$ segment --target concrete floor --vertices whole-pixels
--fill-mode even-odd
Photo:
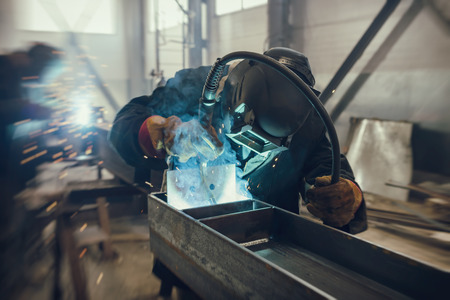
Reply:
[[[175,287],[170,297],[163,297],[159,295],[160,281],[156,276],[152,274],[153,256],[149,249],[149,237],[146,215],[116,218],[111,220],[113,247],[117,255],[113,260],[104,259],[98,244],[79,248],[80,262],[86,275],[86,279],[89,299],[116,299],[133,300],[148,299],[152,300],[173,299],[198,299],[194,294]],[[33,264],[28,267],[23,287],[21,285],[11,299],[24,300],[31,300],[52,299],[54,281],[54,259],[51,244],[40,250],[40,256]],[[66,257],[64,260],[60,282],[63,293],[63,299],[76,299],[76,297],[69,272],[69,266]]]
[[[77,251],[80,257],[79,261],[85,275],[89,299],[122,299],[127,300],[150,299],[194,299],[198,298],[190,292],[174,287],[170,297],[159,297],[160,280],[152,274],[153,256],[149,249],[149,231],[144,199],[126,196],[123,200],[115,199],[109,202],[108,209],[110,217],[111,236],[116,257],[110,260],[104,259],[98,243],[80,247]],[[54,234],[56,221],[52,221],[41,233],[41,239],[37,242],[39,246],[34,252],[31,258],[27,258],[24,277],[17,282],[13,294],[7,299],[30,300],[53,299],[55,244]],[[41,168],[33,187],[24,191],[20,198],[27,204],[23,206],[32,209],[36,209],[63,190],[70,182],[93,181],[97,179],[97,166],[71,166],[75,163],[64,163],[48,164]],[[68,257],[63,257],[63,261],[60,279],[60,286],[63,294],[62,299],[76,299],[75,291],[71,278]],[[88,229],[98,225],[98,216],[95,210],[78,213],[71,221],[75,233],[86,224]],[[113,179],[112,175],[103,169],[103,179]]]

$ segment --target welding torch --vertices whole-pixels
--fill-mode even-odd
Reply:
[[[199,101],[199,120],[203,127],[211,125],[215,105],[217,101],[216,94],[223,72],[227,63],[233,60],[240,59],[247,59],[256,61],[265,64],[278,72],[294,85],[302,92],[318,114],[322,121],[327,131],[331,145],[332,156],[331,183],[338,183],[340,175],[340,151],[338,137],[332,121],[320,100],[315,94],[303,81],[300,77],[287,67],[271,57],[257,53],[242,51],[237,51],[226,55],[221,58],[217,58],[208,75],[202,91],[202,95]]]
[[[222,76],[224,68],[216,64],[215,63],[216,69],[212,68],[209,73],[207,78],[208,78],[202,92],[202,95],[199,101],[199,114],[198,118],[201,125],[205,128],[211,127],[214,109],[216,102],[216,93],[219,83],[220,79]],[[216,200],[213,194],[210,190],[206,183],[206,174],[207,160],[200,158],[199,161],[200,174],[202,182],[207,190],[210,204],[216,204]],[[209,144],[207,140],[204,141]]]

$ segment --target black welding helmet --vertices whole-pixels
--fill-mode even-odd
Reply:
[[[262,63],[251,60],[245,58],[228,74],[226,100],[233,116],[233,124],[229,137],[243,145],[252,145],[252,150],[261,153],[282,146],[288,146],[291,137],[303,124],[313,109],[305,95],[281,73]],[[301,53],[287,48],[277,47],[264,52],[264,55],[270,56],[295,72],[311,89],[315,83],[307,57]],[[312,90],[317,94],[319,92]]]

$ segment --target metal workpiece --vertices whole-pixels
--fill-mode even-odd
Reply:
[[[213,166],[207,166],[207,162],[200,161],[198,168],[169,170],[166,177],[167,185],[168,203],[172,206],[178,209],[184,209],[188,208],[228,202],[239,199],[236,193],[236,166],[232,164]]]
[[[318,223],[257,200],[245,200],[236,202],[179,210],[167,204],[165,193],[155,193],[148,196],[148,212],[150,231],[150,247],[156,258],[201,297],[207,299],[371,299],[389,298],[396,299],[421,298],[435,298],[444,294],[445,285],[450,281],[450,274],[335,229]]]

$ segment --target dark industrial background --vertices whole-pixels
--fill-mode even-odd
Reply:
[[[309,57],[316,79],[318,91],[325,89],[382,8],[390,2],[398,2],[367,48],[359,53],[360,57],[346,75],[326,105],[328,111],[332,112],[338,102],[349,103],[345,110],[337,117],[336,124],[341,140],[345,141],[349,126],[349,117],[359,117],[406,121],[414,123],[414,133],[412,141],[414,149],[414,166],[419,169],[450,175],[450,120],[447,114],[449,110],[449,14],[448,2],[442,0],[364,1],[351,0],[339,1],[318,0],[314,1],[270,1],[266,4],[218,16],[214,14],[214,1],[189,1],[189,11],[193,12],[191,20],[175,3],[172,13],[178,15],[181,25],[165,28],[167,14],[159,14],[159,43],[155,44],[154,17],[154,2],[141,0],[117,1],[111,0],[111,17],[113,21],[113,33],[107,34],[75,32],[78,45],[92,58],[91,62],[101,78],[108,86],[111,96],[120,107],[133,97],[149,93],[158,80],[150,71],[162,72],[167,80],[175,71],[183,67],[195,67],[202,64],[212,64],[216,58],[237,50],[261,52],[272,46],[288,46],[305,53]],[[25,30],[20,30],[21,18],[28,18],[20,11],[29,9],[26,2],[40,2],[3,0],[1,4],[1,51],[7,51],[22,47],[29,41],[44,41],[65,48],[77,47],[70,43],[67,32],[76,28],[65,28],[60,12],[48,8],[42,16],[54,21],[60,32],[49,32]],[[112,120],[117,108],[98,96],[97,105],[107,107],[107,119]],[[87,23],[96,18],[97,10],[86,7]],[[87,27],[81,22],[80,28]]]

